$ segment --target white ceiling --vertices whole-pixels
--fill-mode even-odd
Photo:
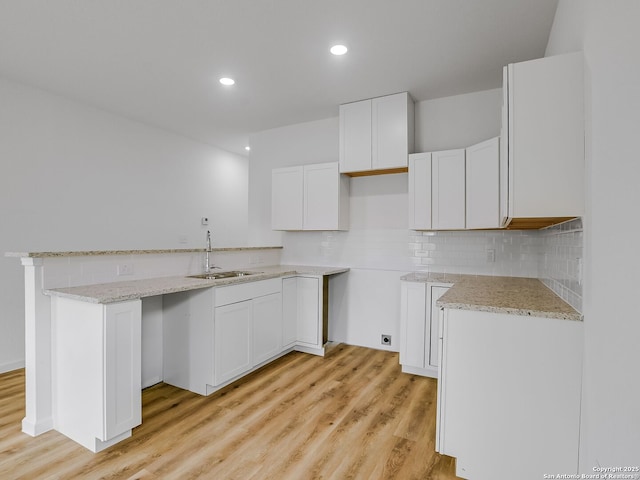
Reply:
[[[338,115],[338,104],[408,90],[417,101],[500,87],[502,70],[504,64],[543,56],[558,0],[0,0],[0,75],[74,99],[241,154],[251,132]],[[327,50],[334,42],[347,44],[350,52],[343,57],[333,57]],[[235,87],[224,87],[217,82],[222,75],[236,78]]]

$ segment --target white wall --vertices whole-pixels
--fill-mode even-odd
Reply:
[[[284,247],[282,261],[291,264],[302,263],[347,266],[351,268],[350,273],[336,278],[330,282],[331,303],[329,333],[331,340],[370,347],[397,351],[399,338],[400,276],[410,271],[430,268],[421,264],[422,259],[415,257],[408,228],[407,205],[408,183],[406,174],[352,178],[350,198],[350,228],[348,232],[272,232],[270,224],[271,214],[271,168],[320,162],[338,161],[338,117],[320,121],[294,125],[261,132],[251,137],[249,217],[251,240],[272,243],[281,240]],[[416,150],[432,150],[465,147],[500,134],[501,88],[477,93],[421,102],[416,105]],[[392,334],[392,347],[382,346],[380,334]],[[486,240],[477,234],[474,239],[484,245]],[[474,271],[474,265],[469,265],[466,271]],[[526,271],[534,277],[536,272]]]
[[[466,147],[498,135],[501,120],[502,88],[420,102],[416,103],[415,116],[415,141],[416,152],[438,151]]]
[[[8,251],[182,248],[204,246],[206,227],[200,226],[200,218],[208,215],[216,246],[246,245],[247,214],[248,163],[246,158],[157,129],[32,88],[0,79],[0,245],[0,372],[19,367],[24,363],[24,301],[22,268],[18,259],[2,256]]]
[[[636,23],[640,15],[640,2],[633,0],[596,1],[560,0],[547,51],[547,56],[582,49],[585,56],[586,104],[587,202],[584,223],[585,251],[585,287],[584,302],[585,342],[580,457],[580,468],[583,473],[592,473],[595,466],[612,467],[637,466],[640,462],[640,372],[638,302],[640,259],[638,252],[640,191],[637,184],[640,177],[637,142],[640,124],[640,32]]]

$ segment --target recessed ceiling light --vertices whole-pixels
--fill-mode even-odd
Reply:
[[[342,45],[335,45],[330,48],[330,52],[334,55],[338,56],[340,55],[344,55],[348,50],[346,46]]]
[[[251,149],[251,147],[247,145],[246,147],[245,145],[245,150],[248,151],[252,150]]]
[[[219,79],[220,83],[226,86],[230,86],[235,84],[235,80],[231,79],[233,78],[224,77]]]

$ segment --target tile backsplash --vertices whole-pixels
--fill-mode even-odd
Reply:
[[[286,232],[283,236],[283,263],[298,264],[313,262],[328,265],[341,265],[359,269],[392,270],[401,272],[416,271],[539,278],[552,290],[577,310],[581,311],[582,305],[581,265],[582,259],[582,219],[577,219],[542,230],[440,231],[415,231],[403,229],[354,229],[344,232]]]
[[[416,271],[430,271],[435,272],[528,277],[537,277],[540,252],[540,240],[538,236],[522,231],[431,231],[427,232],[411,231],[409,245]]]
[[[542,244],[539,278],[552,290],[578,311],[582,311],[582,272],[583,250],[583,230],[582,219],[578,218],[574,220],[539,231]]]

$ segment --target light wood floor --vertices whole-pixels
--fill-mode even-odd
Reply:
[[[53,430],[33,439],[20,432],[24,414],[24,370],[0,374],[0,479],[187,479],[192,478],[245,479],[455,479],[454,459],[434,453],[436,398],[436,380],[401,373],[396,353],[338,344],[324,358],[293,352],[208,398],[161,383],[143,391],[143,424],[135,429],[132,437],[101,453],[94,454]]]

